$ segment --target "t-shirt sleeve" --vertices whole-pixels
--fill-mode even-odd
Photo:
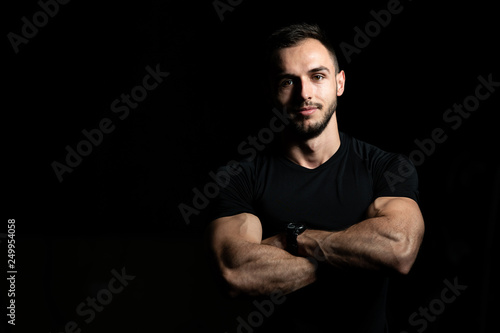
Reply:
[[[242,165],[240,164],[241,168],[237,174],[233,172],[228,172],[228,167],[220,167],[216,174],[222,174],[227,175],[228,181],[221,183],[219,195],[215,199],[210,210],[210,221],[221,217],[230,216],[242,213],[250,213],[256,215],[253,205],[253,179],[251,166],[246,163]]]
[[[418,202],[418,175],[415,167],[409,158],[400,154],[392,154],[386,153],[386,155],[376,161],[373,172],[374,178],[374,198],[387,196],[398,197],[408,197]]]

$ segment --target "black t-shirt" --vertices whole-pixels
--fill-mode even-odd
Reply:
[[[285,230],[285,225],[290,222],[301,222],[307,224],[308,228],[333,231],[345,229],[365,219],[368,206],[378,197],[388,196],[407,197],[417,200],[417,174],[410,160],[405,156],[387,152],[340,132],[341,144],[337,152],[327,161],[315,169],[308,169],[294,163],[273,149],[259,155],[253,160],[240,163],[240,172],[232,176],[227,185],[222,188],[214,206],[212,218],[235,215],[243,212],[255,214],[261,220],[264,238],[274,235]],[[276,311],[258,328],[288,332],[386,332],[385,309],[387,286],[387,277],[382,274],[361,270],[342,271],[324,264],[317,282],[286,296],[286,301],[276,306]]]

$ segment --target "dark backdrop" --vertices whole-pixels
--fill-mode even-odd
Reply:
[[[180,203],[193,207],[194,189],[202,190],[211,181],[210,172],[239,156],[238,145],[266,125],[272,114],[266,96],[260,55],[264,37],[278,26],[296,21],[318,22],[330,35],[347,78],[345,94],[339,99],[338,114],[340,130],[385,149],[414,156],[420,180],[421,207],[426,221],[426,236],[416,263],[409,276],[392,278],[389,305],[392,332],[453,332],[459,330],[488,333],[494,327],[498,293],[498,274],[492,271],[498,260],[495,228],[498,221],[499,183],[497,120],[499,86],[479,90],[489,97],[475,105],[474,97],[480,77],[500,82],[497,21],[492,1],[442,2],[402,0],[384,26],[372,22],[394,2],[383,0],[358,2],[284,1],[220,1],[217,6],[231,6],[219,16],[212,1],[142,1],[124,2],[74,1],[49,8],[53,17],[42,15],[40,3],[33,1],[4,5],[4,117],[5,214],[1,233],[6,233],[8,217],[16,219],[16,331],[59,332],[77,327],[84,332],[227,332],[236,332],[238,317],[245,318],[256,309],[250,300],[231,301],[219,295],[208,265],[203,240],[207,209],[190,216],[188,225],[179,210]],[[111,104],[123,94],[139,93],[148,67],[170,73],[127,115],[113,112]],[[78,143],[87,155],[59,180],[52,163],[66,164],[67,146],[77,150]],[[33,23],[33,14],[39,25],[37,33],[28,27],[23,30],[32,36],[19,45],[17,54],[8,36],[11,32],[21,36],[26,20]],[[93,133],[104,118],[114,131],[93,137],[97,145],[85,146],[83,130]],[[446,121],[446,111],[465,100],[475,112]],[[109,283],[116,274],[125,272],[129,279],[120,292],[109,292]],[[448,304],[441,298],[447,282],[464,286]],[[446,141],[430,144],[435,128],[445,133]],[[91,299],[101,299],[91,317]],[[342,50],[348,45],[358,48],[347,56]],[[368,27],[371,38],[357,36]],[[427,320],[419,311],[431,307]]]

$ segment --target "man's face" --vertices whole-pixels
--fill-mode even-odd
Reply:
[[[275,102],[288,113],[291,119],[292,128],[298,136],[304,139],[309,139],[318,136],[325,128],[336,109],[337,97],[342,94],[344,85],[344,72],[335,75],[335,68],[333,60],[328,50],[317,39],[307,39],[294,46],[277,51],[276,74],[272,79]]]

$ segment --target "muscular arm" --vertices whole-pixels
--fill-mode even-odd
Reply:
[[[255,215],[244,213],[233,216],[220,218],[213,221],[209,227],[210,245],[222,277],[229,289],[229,294],[235,296],[241,293],[251,295],[269,294],[277,290],[281,291],[286,294],[303,287],[315,281],[315,266],[306,258],[293,256],[281,248],[276,246],[279,242],[273,245],[262,243],[262,227],[260,221]]]
[[[370,206],[367,213],[367,219],[342,231],[334,232],[315,230],[307,230],[298,237],[299,249],[299,254],[303,256],[311,256],[325,260],[330,264],[337,267],[356,267],[374,270],[387,269],[396,271],[402,274],[407,274],[412,266],[423,238],[424,228],[423,218],[416,202],[409,198],[397,197],[379,197]]]

